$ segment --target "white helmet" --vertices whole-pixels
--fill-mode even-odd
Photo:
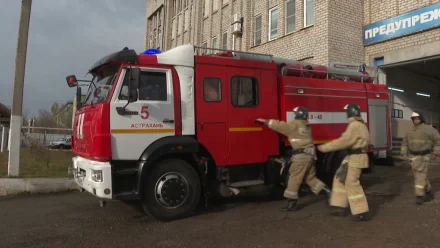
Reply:
[[[411,116],[411,119],[417,118],[421,120],[419,121],[423,123],[425,121],[424,118],[421,113],[414,111]]]

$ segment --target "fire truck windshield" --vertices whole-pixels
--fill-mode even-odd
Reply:
[[[95,84],[90,84],[85,102],[85,104],[92,105],[102,103],[108,100],[109,95],[111,91],[116,78],[119,66],[111,66],[106,68],[99,72],[96,76],[97,81],[93,83]]]

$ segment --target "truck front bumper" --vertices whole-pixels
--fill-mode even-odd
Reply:
[[[87,159],[78,156],[72,158],[73,162],[73,167],[71,171],[77,184],[82,188],[88,192],[100,198],[107,199],[112,199],[113,195],[112,188],[111,165],[107,162],[100,162]]]

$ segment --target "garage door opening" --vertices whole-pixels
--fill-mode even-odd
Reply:
[[[393,147],[392,151],[393,155],[399,155],[401,142],[407,131],[411,129],[413,125],[410,118],[413,111],[420,111],[425,118],[426,124],[434,126],[438,131],[440,124],[440,56],[412,61],[407,61],[398,63],[378,66],[386,73],[386,81],[389,91],[392,123],[391,124],[391,132],[393,140]]]

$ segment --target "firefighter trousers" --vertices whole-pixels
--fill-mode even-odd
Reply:
[[[284,197],[290,199],[298,199],[298,191],[302,182],[305,181],[306,183],[312,190],[316,196],[326,185],[316,177],[315,165],[315,161],[312,156],[304,156],[306,157],[297,158],[293,157],[291,160],[291,164],[289,170],[290,175],[289,177],[287,189],[284,192]]]
[[[430,161],[428,161],[422,158],[417,158],[413,160],[412,159],[411,165],[414,176],[415,194],[417,196],[424,196],[426,192],[430,192],[431,190],[431,186],[427,176],[428,168]]]
[[[359,180],[362,170],[361,168],[357,168],[352,166],[348,166],[347,177],[346,175],[345,184],[341,183],[337,177],[335,176],[333,180],[333,185],[331,197],[330,201],[330,205],[332,206],[344,208],[350,207],[352,215],[354,215],[368,212],[369,210],[368,203],[362,187]]]

